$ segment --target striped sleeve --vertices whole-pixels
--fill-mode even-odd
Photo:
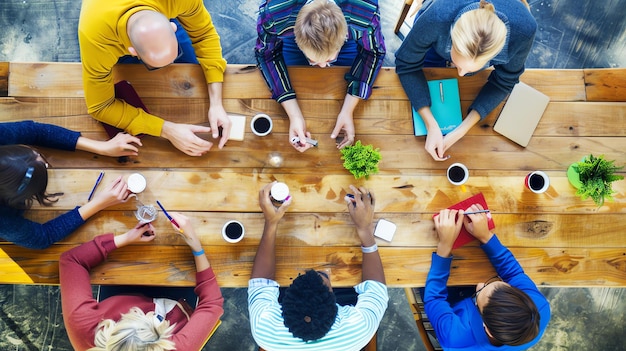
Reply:
[[[357,56],[352,66],[350,71],[346,74],[345,78],[348,83],[347,93],[362,99],[368,99],[372,92],[374,82],[382,66],[386,51],[380,23],[380,15],[377,1],[348,1],[348,5],[343,8],[344,13],[348,21],[349,27],[348,39],[356,40],[358,48]]]
[[[274,2],[270,5],[267,1],[263,1],[259,8],[259,15],[257,23],[257,33],[258,35],[255,48],[255,56],[261,73],[272,94],[272,98],[280,103],[292,99],[296,98],[295,92],[291,84],[282,52],[282,42],[278,36],[290,31],[293,32],[293,21],[291,14],[293,7],[292,1],[282,1]]]

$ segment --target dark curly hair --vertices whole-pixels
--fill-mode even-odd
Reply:
[[[294,336],[306,341],[318,340],[327,334],[334,322],[338,310],[334,293],[329,288],[324,282],[317,272],[313,270],[307,270],[305,274],[298,276],[293,282],[285,291],[282,301],[282,314],[285,325]]]
[[[495,287],[487,302],[484,306],[482,312],[483,321],[497,343],[514,346],[522,345],[531,341],[538,335],[540,318],[539,313],[535,304],[531,298],[524,292],[518,288],[507,285]]]

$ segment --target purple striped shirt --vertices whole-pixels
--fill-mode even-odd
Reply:
[[[258,37],[255,49],[255,53],[258,65],[266,82],[272,93],[272,98],[279,102],[285,101],[296,98],[282,53],[282,39],[295,36],[293,29],[298,12],[306,4],[307,0],[264,0],[260,5],[257,26]],[[364,99],[368,99],[372,92],[372,85],[382,65],[386,50],[380,24],[380,16],[377,0],[335,0],[336,4],[343,10],[348,26],[348,40],[354,40],[357,45],[357,55],[350,69],[345,78],[348,83],[347,90],[348,94]]]

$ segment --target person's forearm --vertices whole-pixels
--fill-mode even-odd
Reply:
[[[101,143],[103,142],[92,139],[81,136],[77,139],[76,148],[77,150],[81,150],[89,152],[96,154],[100,154],[102,147]]]
[[[429,131],[435,128],[440,128],[430,108],[430,106],[425,106],[421,108],[418,111],[428,131]]]
[[[79,213],[83,220],[87,220],[88,219],[97,213],[102,209],[105,207],[103,206],[94,199],[94,200],[90,201],[84,205],[79,208]]]
[[[358,97],[350,94],[346,94],[342,108],[340,113],[346,113],[352,116],[355,109],[359,103],[361,99]]]
[[[370,253],[363,253],[362,264],[362,281],[371,280],[380,282],[384,284],[386,283],[382,262],[378,250]],[[359,231],[365,231],[368,233],[359,232],[359,236],[361,239],[361,247],[370,247],[376,244],[372,231],[369,229],[356,229]]]
[[[277,229],[277,224],[271,224],[266,221],[263,234],[254,260],[251,276],[251,278],[262,278],[275,279],[275,240]]]
[[[197,256],[194,255],[194,258],[197,272],[201,272],[211,267],[210,263],[205,253],[201,255]]]
[[[216,82],[212,83],[208,83],[208,93],[210,102],[210,106],[213,107],[222,106],[222,83],[220,82]]]
[[[297,101],[296,99],[291,99],[285,101],[281,103],[291,122],[292,121],[297,118],[304,119],[304,117],[301,111]]]

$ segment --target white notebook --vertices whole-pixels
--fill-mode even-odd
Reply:
[[[524,83],[520,81],[513,89],[494,126],[494,131],[504,136],[525,148],[528,144],[549,102],[549,97]]]

